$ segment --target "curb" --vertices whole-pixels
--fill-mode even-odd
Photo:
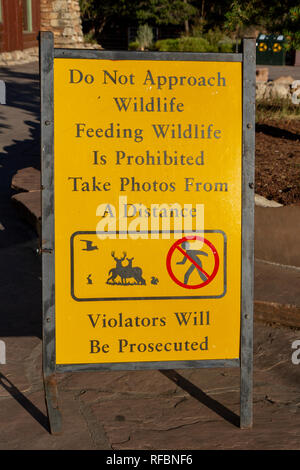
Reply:
[[[281,304],[274,302],[260,301],[254,300],[254,321],[262,321],[265,323],[277,323],[283,326],[295,328],[300,329],[300,308],[295,305],[287,304]]]

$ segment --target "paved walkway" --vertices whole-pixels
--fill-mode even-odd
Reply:
[[[10,199],[15,192],[11,187],[12,177],[18,170],[28,167],[39,168],[39,121],[38,68],[36,63],[0,70],[0,79],[5,79],[7,86],[7,105],[0,107],[0,190],[1,194],[0,233],[0,296],[1,300],[0,339],[6,343],[6,364],[0,365],[0,450],[53,450],[57,449],[86,450],[93,449],[134,450],[245,449],[300,449],[300,365],[292,363],[293,344],[300,339],[300,330],[276,324],[256,321],[254,336],[254,383],[253,387],[254,425],[251,430],[239,430],[239,369],[192,369],[163,371],[93,372],[70,373],[59,376],[59,398],[63,419],[63,433],[59,436],[50,435],[46,412],[41,369],[42,351],[41,328],[41,283],[40,260],[36,253],[38,242],[36,233],[18,218]],[[270,270],[264,274],[270,276]]]

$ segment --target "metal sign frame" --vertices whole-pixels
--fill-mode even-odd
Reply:
[[[62,430],[62,416],[59,408],[56,372],[116,370],[172,369],[214,367],[240,367],[240,428],[248,428],[252,427],[252,384],[253,362],[253,307],[254,241],[254,176],[255,114],[255,60],[256,56],[255,39],[243,39],[243,53],[232,54],[228,53],[166,53],[144,52],[106,51],[70,49],[55,49],[52,32],[40,32],[41,122],[41,158],[42,180],[42,230],[41,241],[43,293],[43,375],[46,401],[51,433],[56,434]],[[221,360],[175,361],[127,363],[57,365],[55,354],[55,303],[54,208],[54,95],[53,72],[54,58],[73,58],[125,60],[194,61],[204,61],[241,62],[242,66],[242,230],[241,263],[241,318],[240,341],[240,359]]]

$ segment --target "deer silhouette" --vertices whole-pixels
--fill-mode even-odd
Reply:
[[[115,251],[111,252],[111,256],[113,257],[116,262],[116,267],[111,269],[110,268],[109,275],[111,274],[107,281],[108,284],[111,280],[112,284],[119,275],[120,275],[122,284],[123,284],[123,279],[121,275],[122,271],[124,268],[122,264],[122,263],[125,259],[127,254],[126,252],[123,252],[123,256],[124,257],[120,258],[115,257]]]
[[[127,266],[124,267],[124,271],[123,275],[125,278],[134,278],[137,283],[138,284],[145,285],[146,283],[142,276],[142,269],[139,267],[133,267],[132,264],[134,257],[130,258],[126,258],[128,262]]]
[[[126,280],[132,278],[135,280],[138,285],[145,285],[146,283],[142,276],[142,269],[139,267],[133,267],[132,264],[134,257],[132,258],[126,258],[126,257],[126,252],[123,252],[123,257],[119,258],[115,257],[115,252],[110,253],[116,262],[116,266],[109,271],[110,276],[107,281],[108,285],[110,282],[111,284],[115,283],[115,279],[119,276],[121,279],[121,284],[125,285],[127,284]],[[122,263],[125,259],[127,259],[128,263],[125,267]]]

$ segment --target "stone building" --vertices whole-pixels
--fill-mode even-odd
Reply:
[[[40,30],[52,31],[54,34],[55,47],[61,47],[66,48],[71,47],[75,48],[79,47],[83,47],[83,37],[80,14],[79,0],[40,0]]]

